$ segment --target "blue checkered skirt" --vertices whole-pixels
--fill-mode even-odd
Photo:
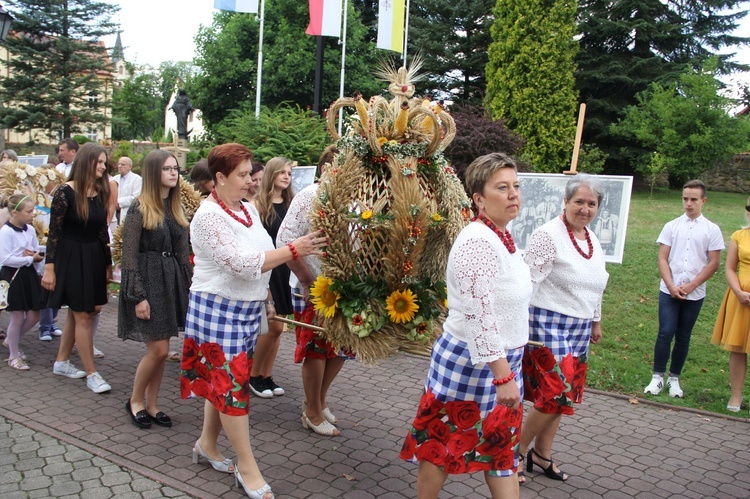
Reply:
[[[530,326],[529,333],[529,340],[541,342],[552,351],[558,362],[570,353],[574,358],[587,357],[589,346],[592,324],[591,319],[581,319],[532,306],[528,309],[530,313],[529,322]]]
[[[467,344],[444,331],[433,346],[430,366],[423,396],[411,429],[405,441],[400,455],[401,459],[414,462],[425,460],[437,466],[446,473],[455,474],[478,471],[487,471],[494,476],[510,476],[514,474],[518,465],[517,450],[521,432],[522,408],[513,409],[496,405],[496,389],[492,383],[494,376],[489,366],[484,363],[475,366],[471,361]],[[508,351],[507,360],[515,375],[515,381],[523,397],[522,368],[523,347]]]
[[[248,301],[230,300],[214,294],[203,292],[190,292],[185,329],[185,338],[193,338],[199,346],[204,343],[215,343],[219,345],[227,359],[241,353],[253,353],[260,330],[262,301]]]

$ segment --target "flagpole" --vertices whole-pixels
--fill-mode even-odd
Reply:
[[[261,0],[260,18],[259,41],[257,72],[256,91],[255,114],[256,121],[259,117],[260,113],[261,91],[262,74],[263,54],[264,21],[265,0]]]
[[[343,98],[344,94],[345,76],[346,41],[347,33],[348,7],[348,0],[344,0],[343,17],[342,51],[341,63],[340,86],[340,98]],[[340,137],[342,133],[343,111],[343,107],[339,109],[338,126],[338,133]]]
[[[410,0],[406,0],[406,11],[404,31],[403,57],[403,67],[406,68],[407,62],[407,48],[408,40],[409,20],[409,16]]]

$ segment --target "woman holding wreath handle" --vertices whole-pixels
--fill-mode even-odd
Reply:
[[[214,190],[196,211],[190,226],[191,241],[195,256],[194,276],[190,290],[181,368],[181,398],[189,398],[193,395],[204,397],[204,422],[201,435],[193,449],[194,463],[204,457],[218,471],[234,473],[236,484],[241,484],[249,497],[257,499],[272,499],[274,494],[263,478],[251,449],[248,418],[249,394],[249,378],[256,341],[260,330],[262,305],[265,300],[270,318],[275,314],[268,287],[271,269],[300,257],[317,254],[328,239],[319,231],[303,236],[276,250],[271,239],[264,229],[255,208],[245,202],[251,182],[252,152],[242,144],[224,144],[213,148],[208,157],[208,166],[215,183]],[[223,427],[237,455],[237,464],[223,457],[217,447],[218,436]]]
[[[564,210],[562,215],[551,220],[532,233],[524,258],[530,268],[534,291],[530,306],[529,340],[544,343],[544,347],[529,347],[524,357],[525,397],[535,403],[525,422],[519,450],[521,456],[528,450],[526,458],[526,470],[531,472],[536,465],[551,479],[564,481],[569,477],[557,468],[551,457],[551,449],[562,414],[573,415],[573,403],[581,403],[585,383],[589,342],[598,343],[602,335],[600,323],[602,298],[609,276],[606,270],[603,252],[596,235],[586,227],[595,217],[604,192],[602,184],[595,175],[579,174],[568,181],[565,189]],[[533,440],[535,446],[531,449],[527,449]]]
[[[528,307],[532,289],[528,266],[523,261],[506,226],[518,215],[521,205],[521,196],[515,162],[504,154],[494,153],[475,159],[466,171],[465,185],[478,216],[458,234],[449,255],[446,276],[448,291],[448,315],[441,335],[433,347],[424,394],[400,455],[403,460],[419,461],[417,485],[419,498],[436,498],[449,474],[483,471],[493,498],[520,497],[516,470],[518,463],[516,451],[521,430],[522,364],[523,347],[528,339]]]

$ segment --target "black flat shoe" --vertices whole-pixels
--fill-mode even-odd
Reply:
[[[163,427],[172,427],[172,421],[170,417],[163,412],[159,411],[155,416],[153,416],[147,413],[147,415],[151,422]]]
[[[133,423],[136,426],[143,429],[147,429],[151,428],[151,421],[146,409],[139,411],[135,414],[132,412],[130,400],[126,402],[125,408]]]
[[[533,472],[534,463],[538,466],[548,478],[559,481],[565,481],[570,477],[561,471],[554,471],[554,464],[553,460],[544,458],[540,455],[532,448],[528,452],[526,458],[526,472]],[[545,469],[540,463],[535,463],[532,457],[532,454],[541,460],[550,463]]]

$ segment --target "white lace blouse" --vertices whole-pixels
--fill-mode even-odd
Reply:
[[[590,319],[596,322],[601,321],[601,308],[602,298],[609,276],[606,270],[603,252],[599,241],[593,231],[589,231],[594,250],[591,260],[583,258],[573,246],[564,223],[559,216],[544,224],[532,233],[524,257],[525,262],[529,265],[534,289],[531,305],[539,308],[582,319]],[[587,242],[578,240],[578,244],[584,252],[588,252]]]
[[[511,255],[496,234],[484,224],[473,222],[463,229],[452,246],[448,261],[446,278],[448,291],[448,315],[443,328],[458,339],[467,343],[472,363],[490,362],[507,356],[507,351],[523,346],[528,340],[528,310],[532,289],[529,270],[518,251]]]
[[[190,238],[195,258],[195,265],[191,291],[196,292],[207,292],[232,300],[253,301],[266,300],[270,272],[260,273],[266,257],[264,252],[274,249],[273,242],[263,226],[256,209],[248,203],[243,203],[251,214],[253,225],[248,228],[232,218],[215,203],[204,201],[197,210],[190,225]],[[239,211],[238,216],[243,219],[243,214]]]
[[[280,226],[276,239],[277,247],[282,247],[298,238],[303,236],[310,232],[310,224],[309,213],[318,191],[318,184],[313,184],[308,186],[295,195]],[[314,278],[321,274],[321,263],[318,257],[314,255],[310,255],[302,258],[310,270]],[[300,288],[299,278],[292,272],[290,276],[289,284],[291,288]]]

